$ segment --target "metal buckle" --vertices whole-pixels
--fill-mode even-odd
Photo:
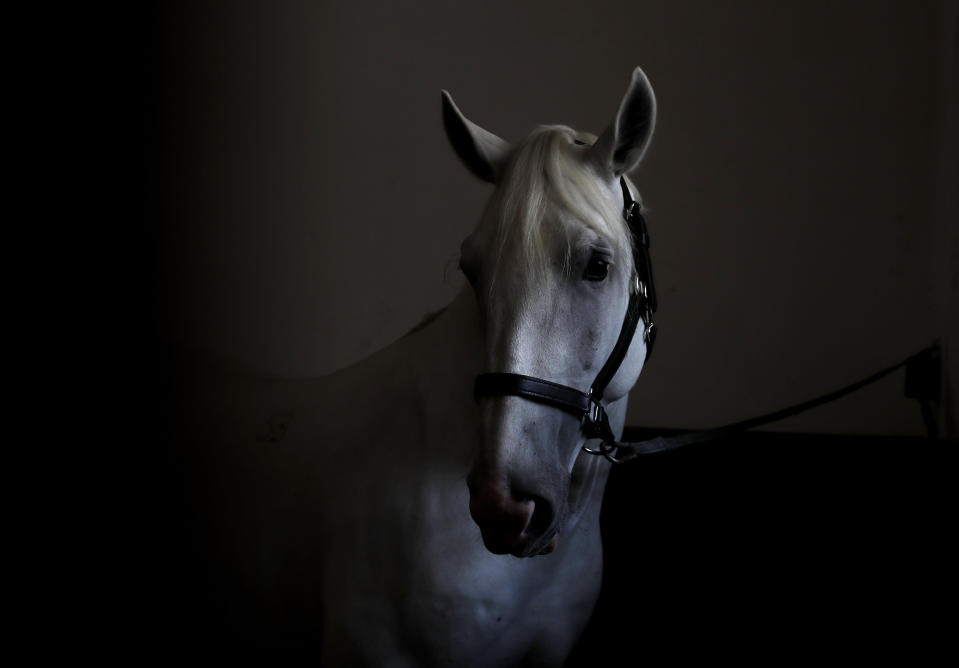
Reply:
[[[590,397],[589,400],[589,406],[582,416],[582,430],[584,434],[588,439],[595,438],[601,438],[603,435],[601,428],[604,422],[605,416],[605,411],[602,405]]]
[[[629,460],[635,457],[634,453],[627,451],[625,456],[619,454],[623,447],[622,445],[614,442],[610,443],[605,441],[601,441],[598,449],[592,449],[584,445],[583,450],[589,454],[602,456],[612,464],[618,464]]]
[[[591,399],[590,400],[590,406],[586,417],[592,425],[596,425],[601,424],[602,418],[604,414],[604,408],[598,403]]]

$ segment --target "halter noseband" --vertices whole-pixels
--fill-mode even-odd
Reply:
[[[545,380],[514,373],[486,373],[475,377],[474,397],[477,402],[484,396],[514,395],[557,408],[581,418],[581,429],[587,439],[602,439],[599,450],[584,449],[590,453],[604,456],[615,462],[611,454],[615,440],[603,403],[603,396],[607,387],[623,362],[640,319],[645,323],[643,335],[646,346],[646,360],[648,360],[656,335],[656,329],[652,319],[657,307],[649,250],[649,238],[646,223],[639,206],[632,198],[624,178],[620,178],[624,202],[623,216],[631,232],[637,285],[631,292],[624,321],[617,341],[611,353],[587,392]]]

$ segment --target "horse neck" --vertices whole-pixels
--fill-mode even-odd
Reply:
[[[467,287],[430,323],[421,330],[408,336],[412,343],[425,349],[419,365],[424,371],[428,370],[431,378],[443,378],[449,382],[458,384],[466,380],[471,397],[473,379],[482,370],[484,337],[480,315],[472,290]],[[453,388],[444,388],[444,393]]]
[[[473,380],[483,369],[483,337],[482,324],[472,291],[467,287],[429,324],[396,342],[396,352],[410,368],[408,378],[419,398],[423,447],[440,449],[451,454],[450,449],[470,454],[475,443],[465,442],[466,434],[471,436],[477,431],[472,426],[479,421],[479,411],[472,397]]]

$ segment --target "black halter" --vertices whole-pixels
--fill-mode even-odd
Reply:
[[[632,238],[636,283],[630,295],[625,317],[618,339],[610,355],[587,392],[545,380],[514,373],[485,373],[476,377],[474,387],[474,397],[476,401],[485,396],[515,395],[560,409],[581,418],[583,432],[587,439],[602,439],[600,450],[585,450],[593,454],[601,454],[610,458],[609,444],[616,443],[603,403],[604,392],[625,358],[640,318],[645,322],[643,333],[648,361],[657,332],[652,317],[657,307],[649,249],[648,231],[638,203],[632,199],[625,179],[620,178],[624,202],[623,216],[630,230]]]

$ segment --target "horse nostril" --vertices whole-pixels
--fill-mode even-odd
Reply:
[[[555,510],[544,494],[532,492],[536,485],[525,484],[523,480],[514,479],[506,481],[474,472],[467,479],[470,495],[469,513],[481,530],[484,543],[491,552],[498,554],[512,553],[517,556],[527,556],[527,552],[539,543],[551,530],[555,522]]]
[[[552,525],[554,517],[552,506],[545,498],[538,496],[531,496],[527,500],[533,504],[532,515],[526,527],[526,531],[529,535],[538,537],[546,533]]]

